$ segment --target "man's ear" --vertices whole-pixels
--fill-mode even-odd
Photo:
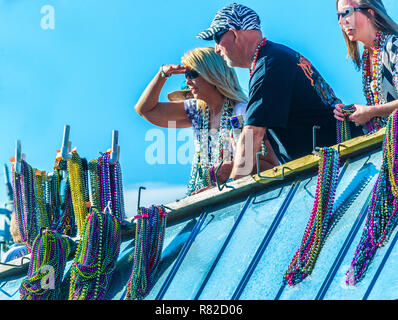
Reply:
[[[375,15],[375,13],[373,9],[368,9],[368,11],[372,16],[373,18]]]
[[[238,30],[231,28],[229,28],[229,31],[232,31],[236,39],[239,35],[239,34]]]

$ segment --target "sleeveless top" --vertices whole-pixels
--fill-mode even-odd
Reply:
[[[207,137],[207,152],[203,151],[201,155],[201,149],[206,148],[201,141],[201,130],[203,127],[204,120],[203,111],[198,108],[196,99],[185,99],[184,104],[185,110],[188,117],[192,123],[192,128],[194,132],[194,137],[195,153],[192,163],[191,176],[187,189],[187,195],[189,195],[193,192],[211,185],[209,179],[209,170],[213,165],[217,164],[220,156],[220,144],[219,140],[220,134],[220,128],[216,130],[209,128],[209,132],[202,136]],[[244,118],[247,104],[245,103],[236,103],[232,109],[232,116],[240,115]],[[223,150],[225,150],[223,157],[226,161],[231,161],[233,158],[233,152],[231,142],[229,139],[227,145],[223,145]],[[225,134],[229,134],[229,132],[221,132],[221,137]],[[227,128],[230,128],[229,123]]]

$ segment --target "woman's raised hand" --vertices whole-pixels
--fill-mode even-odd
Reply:
[[[167,64],[169,65],[163,65],[161,68],[161,69],[166,77],[170,76],[174,74],[183,74],[185,73],[187,69],[185,66],[181,65],[171,64]]]

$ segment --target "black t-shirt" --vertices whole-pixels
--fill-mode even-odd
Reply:
[[[249,99],[245,119],[245,124],[273,129],[267,134],[276,153],[283,162],[310,154],[313,149],[313,128],[316,124],[321,128],[316,131],[316,146],[321,147],[329,146],[337,144],[336,123],[333,113],[333,109],[336,104],[343,103],[336,96],[331,88],[308,60],[299,53],[283,45],[268,41],[260,50],[256,65],[249,83]],[[353,137],[362,134],[358,128],[351,126]],[[282,146],[271,136],[272,131],[277,136]],[[283,152],[283,146],[287,153]]]

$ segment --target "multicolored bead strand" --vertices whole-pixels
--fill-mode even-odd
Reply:
[[[35,175],[35,179],[34,186],[35,190],[34,192],[36,200],[37,207],[36,222],[36,228],[37,234],[42,228],[46,228],[51,226],[51,217],[47,209],[46,198],[46,184],[47,184],[45,172],[43,172],[36,170]]]
[[[214,148],[211,147],[210,130],[209,126],[210,116],[209,106],[202,113],[202,120],[200,128],[200,133],[192,166],[190,179],[187,190],[187,195],[191,195],[195,191],[209,186],[213,186],[212,180],[210,174],[210,169],[213,165],[221,163],[224,160],[232,160],[232,156],[230,150],[230,140],[229,133],[231,129],[230,119],[233,113],[233,107],[230,100],[226,99],[221,112],[220,126],[217,139],[214,144]]]
[[[107,209],[104,213],[100,213],[96,208],[93,208],[91,214],[87,217],[71,270],[69,300],[103,300],[109,288],[112,277],[120,250],[121,238],[121,229],[120,224],[116,218]]]
[[[74,212],[79,235],[82,233],[85,221],[87,217],[88,211],[86,200],[85,179],[84,175],[82,162],[80,157],[76,152],[72,152],[72,159],[68,163],[67,168],[71,190],[73,209]]]
[[[386,103],[382,89],[382,81],[383,67],[382,56],[388,35],[380,31],[378,31],[376,35],[374,51],[373,50],[372,59],[368,48],[365,48],[362,58],[363,64],[363,88],[366,99],[369,106]],[[386,125],[387,119],[386,117],[376,117],[367,122],[367,128],[369,133],[375,132]],[[373,69],[371,70],[370,58],[372,61]]]
[[[92,189],[98,189],[99,193],[99,200],[100,210],[104,210],[108,205],[110,208],[112,213],[119,221],[123,221],[125,217],[124,197],[123,193],[122,176],[120,164],[118,161],[114,164],[109,164],[110,156],[107,151],[98,159],[97,166],[97,170],[98,178],[94,177],[93,173],[90,175],[92,184]],[[98,188],[93,184],[98,183]],[[92,198],[97,197],[97,196],[92,196]]]
[[[91,207],[93,208],[101,209],[100,198],[100,190],[98,171],[98,159],[93,159],[88,163],[88,167],[90,179],[90,188],[91,186],[90,199]]]
[[[69,178],[68,178],[65,184],[63,202],[61,208],[61,214],[59,220],[53,223],[53,228],[64,235],[67,235],[73,237],[77,236],[77,227],[75,219],[75,215],[73,210],[72,197],[70,185]]]
[[[320,158],[318,176],[315,199],[311,215],[308,223],[300,246],[293,258],[284,276],[284,280],[288,285],[293,286],[305,279],[312,271],[315,265],[318,256],[326,238],[330,224],[330,219],[333,213],[333,207],[339,172],[340,158],[338,151],[332,148],[320,148],[319,151]]]
[[[134,257],[133,269],[127,287],[126,300],[143,299],[148,293],[150,289],[159,264],[163,247],[164,237],[167,218],[167,214],[163,206],[151,206],[149,209],[141,207],[136,217],[136,225]]]
[[[35,180],[34,171],[32,167],[25,161],[21,159],[21,171],[19,175],[15,170],[15,164],[12,165],[12,180],[14,204],[15,215],[19,233],[22,241],[26,244],[29,250],[37,234],[36,225],[36,209],[35,188],[34,184]]]
[[[61,179],[57,169],[50,178],[49,176],[46,180],[46,204],[47,210],[52,222],[58,221],[60,217],[61,205],[62,202],[60,192],[60,181]]]
[[[356,109],[354,105],[347,105],[341,107],[342,112],[345,116],[345,117],[344,121],[337,121],[337,143],[341,143],[347,140],[351,140],[351,132],[348,117],[356,111]]]
[[[39,233],[33,244],[31,259],[29,266],[28,276],[22,283],[19,290],[21,300],[58,300],[60,297],[60,289],[62,282],[67,259],[72,249],[72,240],[46,228],[46,229]]]
[[[385,136],[383,154],[383,160],[378,178],[373,188],[372,194],[368,206],[368,214],[363,232],[352,261],[350,269],[346,274],[346,283],[350,285],[354,285],[360,282],[364,277],[378,249],[387,243],[398,222],[398,215],[396,214],[398,207],[398,193],[397,182],[398,176],[397,172],[398,154],[398,114],[395,110],[394,113],[389,116]]]

